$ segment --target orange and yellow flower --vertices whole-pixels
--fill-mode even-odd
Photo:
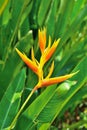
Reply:
[[[55,84],[65,81],[65,80],[70,78],[78,72],[70,74],[69,74],[62,76],[58,77],[50,78],[52,74],[54,67],[54,62],[52,62],[49,73],[48,74],[44,79],[43,70],[43,68],[45,64],[51,57],[55,51],[59,43],[60,39],[54,41],[51,47],[51,38],[49,35],[49,40],[47,48],[46,45],[46,29],[44,28],[43,30],[39,30],[38,33],[39,41],[39,45],[41,53],[40,62],[37,61],[34,55],[34,51],[32,47],[31,54],[31,59],[29,59],[26,55],[22,53],[16,48],[17,53],[18,53],[21,58],[25,63],[33,72],[37,74],[38,78],[38,82],[34,89],[35,90],[42,87],[47,86],[54,84]]]

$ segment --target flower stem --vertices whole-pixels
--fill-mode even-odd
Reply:
[[[35,92],[36,88],[35,86],[34,88],[29,95],[21,107],[14,119],[11,124],[9,129],[7,130],[11,130],[14,126],[16,122],[16,121],[18,118],[20,114],[26,105],[33,94]]]

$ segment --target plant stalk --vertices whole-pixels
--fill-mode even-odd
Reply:
[[[12,130],[12,129],[14,126],[16,122],[16,121],[18,118],[20,114],[26,105],[33,94],[35,92],[36,88],[35,86],[34,88],[29,95],[21,107],[14,119],[11,124],[9,129],[7,130]]]

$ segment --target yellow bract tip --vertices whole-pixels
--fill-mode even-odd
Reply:
[[[51,74],[52,75],[54,68],[54,60],[51,65],[50,70],[46,78],[44,79],[50,78]]]

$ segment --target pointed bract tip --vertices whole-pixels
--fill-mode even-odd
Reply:
[[[55,41],[54,42],[55,46],[57,47],[60,41],[60,38]]]
[[[18,50],[19,49],[15,48],[16,52],[18,52]]]
[[[18,56],[24,55],[16,48],[15,47],[16,52],[20,55]]]
[[[77,71],[70,74],[71,76],[71,77],[77,74],[77,72],[78,74],[80,70]]]
[[[45,79],[50,78],[51,74],[52,75],[54,68],[54,61],[53,61],[50,68],[49,72]]]

